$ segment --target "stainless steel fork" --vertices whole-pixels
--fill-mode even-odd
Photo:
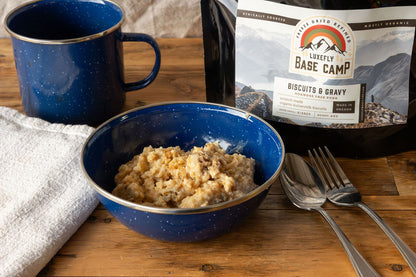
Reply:
[[[317,151],[313,148],[312,151],[308,151],[309,157],[313,166],[321,176],[327,191],[327,198],[334,204],[342,206],[356,206],[364,210],[379,226],[393,242],[409,265],[415,276],[416,274],[416,255],[384,221],[380,216],[368,206],[361,201],[361,194],[353,185],[347,177],[341,167],[325,145],[324,147],[325,152],[319,147]]]

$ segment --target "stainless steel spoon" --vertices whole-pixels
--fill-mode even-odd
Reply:
[[[316,172],[301,156],[291,153],[286,153],[282,171],[279,177],[283,190],[294,205],[302,209],[310,210],[314,210],[320,213],[333,229],[345,250],[358,276],[380,276],[374,269],[362,256],[353,245],[333,219],[322,207],[326,200],[326,195],[324,185]]]

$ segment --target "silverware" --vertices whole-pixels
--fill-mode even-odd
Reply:
[[[326,200],[325,188],[320,177],[310,165],[301,157],[295,154],[286,153],[282,171],[279,177],[283,190],[294,205],[302,209],[310,210],[314,210],[320,213],[332,228],[340,241],[346,252],[358,276],[380,276],[362,256],[350,241],[332,218],[322,207]]]
[[[414,274],[416,275],[416,255],[384,221],[380,216],[367,205],[361,201],[361,194],[354,186],[347,177],[341,167],[326,146],[324,147],[326,155],[322,149],[318,148],[319,153],[313,148],[313,156],[310,150],[308,152],[310,160],[316,171],[320,172],[322,180],[327,189],[327,198],[334,204],[342,206],[357,206],[366,212],[379,226],[393,242],[409,265]]]

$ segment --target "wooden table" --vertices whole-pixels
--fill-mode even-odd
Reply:
[[[356,276],[354,271],[343,249],[329,226],[318,213],[296,209],[283,194],[280,184],[276,183],[259,209],[245,222],[231,232],[213,240],[195,243],[173,243],[157,241],[138,234],[126,228],[111,216],[101,204],[41,272],[41,276],[253,276]],[[365,160],[338,159],[347,174],[363,195],[363,200],[376,211],[412,249],[416,251],[416,150],[387,157]],[[205,93],[202,39],[159,39],[162,56],[162,65],[158,77],[149,87],[137,92],[128,92],[125,110],[135,107],[162,101],[181,100],[205,101]],[[382,276],[414,276],[399,252],[377,225],[362,211],[357,208],[341,208],[326,202],[325,206],[357,248]],[[22,110],[10,39],[0,39],[0,104]],[[145,45],[138,48],[137,44],[125,43],[126,78],[130,82],[150,71],[153,61],[152,50]]]

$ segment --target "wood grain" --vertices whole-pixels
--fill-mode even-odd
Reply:
[[[12,47],[10,39],[0,39],[0,101],[1,105],[11,107],[20,111],[24,111],[23,110],[20,97],[18,81],[15,66]]]
[[[318,213],[298,209],[291,204],[283,193],[278,181],[271,188],[269,194],[258,210],[239,226],[223,236],[207,241],[195,243],[172,243],[153,240],[129,230],[112,217],[102,205],[98,206],[88,219],[48,264],[39,275],[44,276],[320,276],[328,277],[356,275],[343,249],[329,226]],[[385,220],[412,249],[416,250],[416,174],[416,150],[376,159],[360,160],[342,158],[338,160],[348,176],[363,194],[363,200]],[[157,79],[148,87],[142,90],[127,93],[127,100],[123,110],[158,102],[182,100],[205,101],[205,89],[202,39],[159,39],[162,56],[162,65]],[[324,206],[359,250],[382,276],[413,276],[403,258],[381,230],[364,212],[356,208],[339,207],[327,202]],[[0,39],[0,104],[22,111],[10,39]],[[143,77],[150,72],[154,59],[153,51],[145,44],[125,43],[124,48],[125,78],[128,83]]]
[[[399,154],[388,157],[389,166],[391,170],[395,180],[396,185],[400,194],[403,195],[416,195],[416,151],[409,151],[411,152],[403,153]]]

